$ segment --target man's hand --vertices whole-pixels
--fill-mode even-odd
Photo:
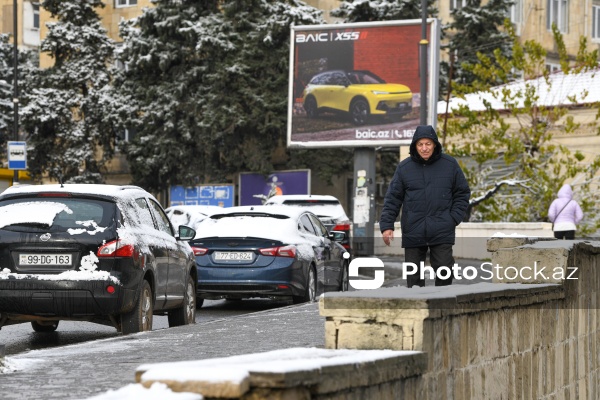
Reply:
[[[394,238],[394,231],[390,229],[389,229],[382,232],[382,235],[384,243],[388,246],[390,246]]]

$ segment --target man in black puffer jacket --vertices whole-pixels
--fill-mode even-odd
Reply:
[[[425,262],[427,252],[429,248],[431,267],[436,271],[441,265],[451,269],[454,263],[452,247],[455,242],[455,227],[464,219],[470,196],[470,189],[458,162],[450,156],[442,153],[442,147],[432,126],[418,126],[410,146],[410,157],[400,162],[397,167],[394,176],[386,194],[380,221],[380,228],[385,244],[389,246],[394,236],[394,224],[401,208],[402,247],[405,248],[405,261],[419,266],[421,262]],[[408,287],[426,285],[418,272],[407,276]],[[440,279],[436,273],[435,286],[451,285],[452,281],[451,275],[446,279]]]

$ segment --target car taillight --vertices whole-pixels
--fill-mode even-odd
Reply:
[[[191,246],[191,250],[192,249],[195,256],[199,256],[206,255],[209,249],[205,248]]]
[[[335,227],[331,230],[340,231],[350,231],[350,224],[346,223],[342,223],[344,224],[339,224],[335,225]]]
[[[262,255],[269,256],[295,258],[297,250],[295,246],[290,245],[286,246],[282,246],[269,248],[259,249],[259,251]]]
[[[97,257],[133,257],[135,252],[134,246],[118,239],[105,244],[100,247],[97,253]]]

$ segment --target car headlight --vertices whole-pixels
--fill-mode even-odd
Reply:
[[[386,95],[391,93],[386,91],[381,91],[373,90],[372,93],[376,95]]]

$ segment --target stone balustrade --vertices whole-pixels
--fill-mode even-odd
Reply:
[[[543,240],[531,238],[494,238],[486,242],[494,272],[502,277],[487,283],[417,288],[396,287],[326,294],[320,298],[319,311],[326,319],[325,349],[291,349],[222,359],[139,366],[136,379],[147,387],[156,381],[166,383],[174,390],[201,393],[205,398],[268,399],[340,399],[359,400],[412,399],[427,400],[450,399],[600,399],[600,348],[598,344],[600,321],[597,304],[600,300],[600,242]],[[266,360],[277,362],[271,366]]]

